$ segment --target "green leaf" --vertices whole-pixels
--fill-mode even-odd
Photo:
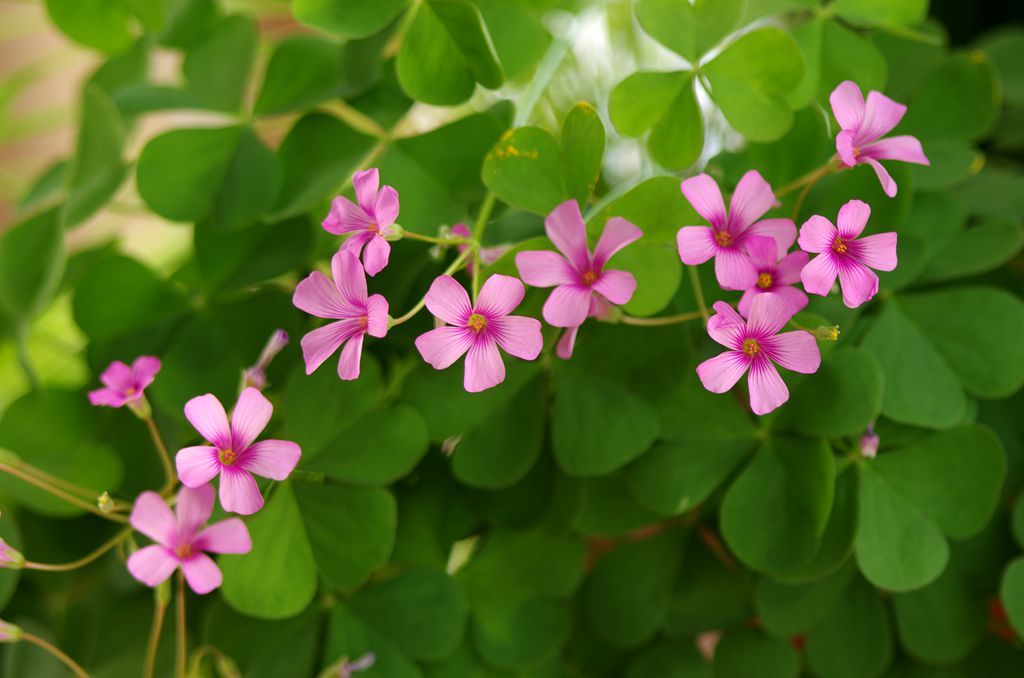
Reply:
[[[560,149],[554,137],[548,131],[535,127],[520,127],[506,133],[485,158],[482,171],[484,184],[505,203],[545,215],[569,197],[563,172]]]
[[[40,313],[56,293],[65,267],[66,256],[63,239],[64,234],[54,209],[29,219],[10,228],[0,236],[0,310],[15,319],[23,322]]]
[[[334,478],[354,483],[367,484],[388,484],[406,475],[412,470],[427,451],[429,443],[427,426],[422,416],[413,408],[403,405],[397,405],[386,409],[373,411],[359,419],[339,434],[333,442],[328,443],[310,463],[303,466],[306,470],[323,472]]]
[[[409,0],[374,0],[370,2],[363,0],[293,0],[292,10],[297,20],[313,28],[351,38],[367,37],[382,30],[409,4]]]
[[[75,154],[70,167],[69,196],[62,215],[63,222],[66,228],[76,225],[90,216],[110,199],[123,181],[127,167],[122,158],[122,149],[126,134],[125,125],[116,106],[107,93],[95,85],[86,87],[83,95],[81,120]]]
[[[585,207],[600,177],[605,145],[605,131],[595,107],[586,102],[581,102],[572,108],[566,117],[562,130],[561,143],[561,157],[563,173],[568,194],[577,200],[581,208]]]
[[[540,61],[551,41],[551,36],[545,29],[539,18],[529,11],[529,6],[510,0],[473,0],[484,19],[507,78],[512,79],[525,74]]]
[[[697,0],[692,4],[686,0],[642,0],[636,4],[637,18],[644,30],[662,44],[695,64],[700,56],[716,45],[737,26],[745,8],[745,0]]]
[[[784,99],[798,84],[804,76],[805,68],[799,48],[793,38],[779,28],[765,27],[745,34],[732,43],[703,69],[711,86],[711,94],[729,123],[739,132],[753,141],[770,141],[780,138],[792,125],[793,115]]]
[[[1000,599],[1006,611],[1010,624],[1019,636],[1024,636],[1024,555],[1010,562],[1003,575],[1000,588]]]
[[[782,411],[775,423],[776,427],[786,427],[804,434],[835,438],[847,436],[859,436],[880,414],[883,402],[884,378],[881,365],[869,351],[858,348],[841,348],[827,356],[818,372],[802,380],[793,391],[789,404]]]
[[[854,678],[885,675],[893,657],[893,644],[889,618],[886,608],[876,591],[860,578],[856,578],[847,588],[840,600],[825,617],[807,636],[806,654],[808,665],[816,675],[839,678]]]
[[[894,591],[909,591],[926,585],[936,579],[946,567],[949,555],[949,547],[939,528],[922,514],[919,508],[901,494],[868,464],[859,466],[859,519],[855,544],[857,561],[861,571],[867,579],[877,586]]]
[[[289,484],[285,483],[278,486],[264,508],[246,521],[253,544],[252,552],[244,555],[221,555],[219,562],[224,578],[222,593],[225,599],[232,607],[246,615],[266,619],[283,619],[297,615],[309,605],[315,595],[317,586],[316,567],[313,551],[307,538],[295,497]]]
[[[239,15],[226,17],[211,28],[203,38],[189,48],[182,66],[186,82],[186,91],[195,96],[204,106],[215,110],[239,111],[248,82],[249,74],[256,51],[258,38],[257,27],[252,19]]]
[[[1024,229],[1019,221],[1004,219],[993,219],[970,227],[955,235],[928,263],[922,277],[926,281],[941,281],[975,275],[997,268],[1015,257],[1024,245]]]
[[[113,256],[105,259],[88,270],[79,283],[73,297],[73,310],[76,323],[93,341],[104,342],[156,323],[168,321],[187,310],[187,301],[179,290],[137,261],[124,256]]]
[[[799,659],[793,646],[787,640],[775,639],[755,630],[739,628],[723,635],[716,648],[714,656],[714,675],[718,678],[742,678],[754,675],[765,678],[796,678],[799,673]]]
[[[963,579],[958,577],[950,567],[941,577],[928,586],[914,592],[897,594],[893,598],[897,626],[902,644],[912,654],[926,661],[945,664],[963,659],[981,640],[985,632],[988,619],[985,601],[974,593]]]
[[[997,118],[1001,98],[994,69],[982,52],[956,55],[947,61],[924,81],[919,94],[910,103],[907,113],[898,130],[913,134],[925,141],[924,148],[928,148],[927,139],[951,139],[974,140],[984,137],[991,129]]]
[[[274,204],[280,181],[279,171],[275,157],[250,130],[240,127],[188,129],[173,130],[150,140],[139,157],[136,180],[140,194],[152,210],[171,221],[198,221],[211,214],[218,229],[229,230],[250,224]]]
[[[818,626],[832,611],[848,589],[857,571],[851,564],[815,582],[797,585],[782,583],[766,577],[759,580],[755,592],[756,610],[766,630],[776,636],[787,637],[806,632]]]
[[[46,8],[50,18],[63,33],[76,42],[109,54],[118,53],[128,48],[132,44],[131,16],[127,3],[122,0],[46,0]]]
[[[987,34],[979,45],[994,65],[999,73],[1002,85],[1003,94],[1007,103],[1018,106],[1024,104],[1024,66],[1022,66],[1021,56],[1024,52],[1024,31],[1015,26],[1003,26]]]
[[[205,224],[197,225],[194,231],[195,258],[207,292],[238,289],[269,280],[291,271],[302,268],[309,257],[313,242],[313,230],[309,221],[303,218],[295,218],[276,223],[258,224],[240,231],[221,232]]]
[[[609,113],[615,127],[624,135],[638,137],[650,130],[647,142],[647,149],[653,159],[666,168],[678,169],[690,166],[698,159],[704,143],[704,122],[694,94],[691,72],[639,72],[631,75],[621,82],[612,90],[609,101]]]
[[[665,633],[674,637],[688,637],[701,632],[723,628],[740,623],[749,618],[751,613],[749,597],[750,582],[748,573],[725,565],[702,543],[696,543],[697,539],[692,539],[690,547],[683,561],[682,568],[671,601],[665,625]]]
[[[298,482],[294,485],[294,491],[307,537],[320,572],[333,586],[346,589],[356,587],[387,563],[394,543],[397,518],[395,499],[385,489],[360,487],[329,482],[321,484]]]
[[[464,634],[468,607],[464,593],[456,581],[444,573],[425,568],[411,568],[392,578],[363,589],[348,602],[349,608],[371,626],[390,638],[408,655],[422,661],[436,661],[447,657],[456,650]]]
[[[920,24],[927,17],[928,0],[837,0],[830,7],[836,14],[852,23],[869,26],[906,26]]]
[[[640,646],[650,640],[664,622],[668,609],[670,594],[677,577],[683,549],[676,535],[667,533],[643,541],[623,543],[600,560],[591,572],[582,593],[583,613],[588,625],[601,640],[617,648],[631,648]]]
[[[1024,336],[1024,304],[1019,297],[997,288],[975,287],[960,287],[934,292],[903,296],[901,306],[957,373],[968,391],[983,398],[997,398],[1009,396],[1024,385],[1024,342],[1007,341],[1008,337]]]
[[[475,6],[462,0],[424,0],[416,11],[416,15],[401,44],[396,63],[398,77],[403,89],[414,99],[437,105],[455,105],[463,102],[471,96],[477,82],[491,90],[504,83],[504,75],[480,12]]]
[[[796,569],[808,563],[814,556],[827,523],[833,500],[835,464],[831,451],[823,440],[787,437],[770,439],[756,452],[752,461],[728,490],[723,500],[720,517],[722,534],[732,551],[743,561],[755,569],[770,572],[783,572]]]
[[[571,475],[601,475],[617,469],[644,452],[658,435],[659,423],[657,415],[652,406],[619,384],[608,379],[559,365],[555,373],[556,389],[552,426],[552,440],[555,456],[562,468]]]
[[[711,672],[697,648],[691,645],[661,642],[654,644],[635,657],[630,664],[626,678],[710,678]]]
[[[342,94],[347,86],[343,59],[344,47],[334,42],[311,36],[298,35],[286,38],[277,44],[268,64],[261,89],[253,110],[257,115],[271,115],[302,109]]]
[[[886,377],[882,411],[886,416],[900,422],[931,427],[949,427],[962,420],[966,411],[967,403],[960,378],[928,338],[908,317],[902,304],[888,303],[862,343],[878,360]]]
[[[837,84],[845,80],[853,80],[865,91],[873,90],[882,91],[887,81],[888,69],[884,56],[877,47],[860,35],[835,21],[822,17],[812,20],[792,32],[802,50],[806,65],[806,75],[798,87],[792,91],[787,100],[795,108],[808,104],[812,101],[826,99]]]

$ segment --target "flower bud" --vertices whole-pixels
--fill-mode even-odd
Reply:
[[[0,642],[16,642],[22,639],[22,629],[18,626],[0,619]]]
[[[399,224],[395,223],[389,226],[387,235],[384,236],[384,239],[389,242],[401,240],[404,236],[405,231]]]
[[[872,459],[876,457],[881,438],[874,432],[873,426],[869,426],[860,439],[860,452],[862,457]]]
[[[215,658],[215,665],[218,675],[224,678],[241,678],[243,675],[235,661],[222,653],[218,653]]]
[[[289,335],[282,329],[277,329],[272,334],[262,350],[256,363],[244,371],[242,388],[253,387],[261,390],[266,387],[266,371],[272,361],[285,347],[289,342]]]
[[[109,493],[106,491],[100,495],[97,501],[97,506],[103,513],[108,514],[114,510],[115,504]]]
[[[4,539],[0,538],[0,567],[11,569],[20,569],[23,567],[25,560],[24,556],[19,551],[8,544]]]
[[[372,653],[366,653],[356,661],[348,662],[347,658],[342,660],[340,670],[340,674],[341,678],[350,678],[353,674],[364,671],[372,667],[375,662],[375,655]]]
[[[827,341],[837,341],[840,335],[840,330],[838,326],[819,326],[813,333],[817,339]]]

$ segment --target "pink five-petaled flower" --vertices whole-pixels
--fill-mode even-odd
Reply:
[[[614,217],[608,220],[593,252],[588,249],[585,226],[577,201],[569,200],[557,206],[544,221],[547,235],[561,254],[550,251],[531,251],[518,253],[514,259],[524,282],[535,287],[555,287],[543,307],[543,318],[554,327],[578,328],[593,310],[592,300],[597,295],[613,304],[625,304],[631,299],[636,287],[636,280],[630,272],[618,270],[605,270],[604,266],[613,255],[644,235],[639,228],[621,217]]]
[[[719,186],[709,175],[703,174],[684,180],[681,185],[682,193],[700,215],[710,223],[711,227],[685,226],[677,233],[677,242],[680,258],[686,265],[698,265],[714,257],[717,282],[725,289],[746,291],[757,282],[757,271],[745,251],[752,237],[771,237],[777,245],[779,258],[783,257],[796,238],[796,227],[792,220],[781,218],[759,220],[776,202],[770,186],[757,171],[750,170],[742,177],[731,198],[727,213]]]
[[[187,419],[212,446],[197,446],[184,448],[177,453],[176,462],[179,478],[186,487],[197,488],[210,482],[215,476],[220,475],[219,500],[225,511],[247,515],[255,513],[263,506],[263,497],[252,474],[280,481],[285,480],[295,467],[301,455],[300,446],[293,442],[280,440],[255,441],[271,419],[273,406],[259,390],[250,387],[243,390],[235,406],[230,423],[221,402],[211,394],[196,397],[187,402],[184,409]]]
[[[464,389],[469,392],[479,392],[501,383],[505,377],[505,368],[498,347],[512,355],[525,360],[535,360],[542,348],[541,323],[533,318],[509,315],[522,301],[526,290],[521,281],[509,276],[494,274],[484,283],[475,306],[471,304],[470,299],[464,288],[451,276],[440,276],[435,279],[425,297],[426,306],[432,314],[448,324],[420,335],[414,342],[424,360],[436,369],[445,369],[467,353],[464,376]]]
[[[830,96],[831,107],[842,131],[836,136],[836,148],[841,161],[848,167],[853,167],[857,164],[867,163],[873,168],[887,196],[895,197],[898,186],[878,160],[895,160],[924,165],[930,164],[917,138],[909,135],[881,138],[899,123],[906,111],[906,106],[898,103],[876,91],[871,91],[865,100],[859,87],[852,81],[844,81],[837,86]]]
[[[252,542],[247,528],[240,518],[231,518],[203,527],[213,513],[215,494],[211,485],[205,485],[194,489],[184,487],[179,491],[174,514],[157,493],[150,491],[142,492],[135,501],[130,517],[131,526],[157,543],[139,549],[128,558],[127,565],[129,572],[138,580],[150,587],[161,585],[179,566],[190,587],[196,594],[207,594],[222,584],[222,573],[216,564],[206,553],[229,554],[245,554],[252,550]]]
[[[142,399],[144,390],[153,383],[155,376],[161,369],[161,363],[158,358],[151,356],[141,356],[135,360],[131,367],[120,361],[113,361],[100,376],[100,380],[106,386],[89,392],[88,397],[93,406],[121,407],[127,404],[131,406]]]
[[[379,338],[387,334],[389,305],[382,295],[376,294],[368,297],[365,275],[354,255],[343,250],[336,253],[332,259],[333,283],[321,273],[315,271],[298,284],[293,295],[293,305],[314,316],[337,320],[308,333],[302,338],[301,343],[307,374],[311,374],[344,343],[338,366],[338,375],[343,380],[353,380],[359,377],[363,339],[366,334]]]
[[[807,374],[816,372],[820,364],[820,352],[814,336],[804,330],[777,334],[794,314],[789,304],[777,294],[759,294],[752,300],[749,319],[745,322],[731,306],[724,302],[714,303],[715,315],[709,320],[707,328],[710,337],[730,350],[699,364],[697,373],[705,388],[714,393],[723,393],[731,389],[749,369],[748,382],[751,410],[759,416],[775,409],[788,400],[789,391],[773,363],[793,371]]]
[[[879,281],[872,269],[891,271],[897,266],[897,234],[893,231],[857,239],[866,226],[871,210],[867,204],[858,200],[851,200],[840,208],[837,219],[838,229],[826,218],[816,215],[812,216],[801,227],[798,246],[812,254],[819,254],[801,270],[801,279],[807,292],[824,296],[828,295],[838,275],[845,306],[855,309],[877,294]]]
[[[363,261],[367,274],[374,276],[387,266],[390,253],[390,244],[385,239],[395,231],[392,227],[399,214],[399,200],[397,191],[392,187],[386,185],[378,191],[379,183],[379,174],[376,168],[355,173],[353,182],[358,205],[342,195],[333,200],[330,212],[322,223],[323,228],[329,232],[338,235],[351,234],[341,248],[358,256],[365,246]]]
[[[808,297],[802,290],[791,286],[800,281],[800,272],[809,260],[807,253],[798,250],[790,253],[779,260],[776,245],[770,238],[751,238],[747,246],[748,253],[758,275],[755,284],[745,291],[737,305],[738,310],[742,316],[748,317],[752,300],[758,295],[766,293],[776,293],[789,303],[795,314],[808,305]]]

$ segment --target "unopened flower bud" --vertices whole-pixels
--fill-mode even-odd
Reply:
[[[0,538],[0,567],[11,569],[20,569],[23,567],[25,560],[24,556],[19,551],[8,544],[4,539]]]
[[[151,417],[151,408],[147,398],[143,395],[140,395],[139,397],[126,403],[129,408],[138,419],[145,420]]]
[[[446,457],[450,457],[454,452],[456,448],[461,441],[462,435],[457,436],[453,436],[445,439],[441,445],[441,451]]]
[[[875,459],[880,442],[880,438],[875,432],[872,426],[869,426],[867,430],[860,439],[860,453],[864,458]]]
[[[388,233],[383,237],[387,241],[392,242],[400,240],[404,237],[405,230],[399,224],[395,223],[388,227]]]
[[[817,339],[827,341],[837,341],[840,334],[840,330],[838,326],[820,326],[814,331],[814,335]]]
[[[98,508],[104,513],[109,514],[114,510],[115,504],[109,493],[106,491],[98,497],[97,504]]]
[[[22,629],[16,625],[0,619],[0,642],[16,642],[22,639]]]
[[[348,662],[347,659],[342,660],[339,673],[342,678],[350,678],[353,674],[364,671],[372,667],[375,662],[375,655],[372,653],[367,653],[354,662]]]
[[[218,675],[224,678],[241,678],[243,675],[235,661],[222,653],[218,653],[215,659],[215,665]]]
[[[266,371],[272,361],[285,347],[289,341],[289,335],[282,329],[277,329],[273,333],[261,352],[257,362],[243,372],[243,383],[242,388],[253,387],[261,390],[266,387]]]

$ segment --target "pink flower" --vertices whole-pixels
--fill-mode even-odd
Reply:
[[[141,356],[135,360],[130,367],[121,361],[113,361],[100,376],[100,380],[106,386],[89,392],[88,396],[92,405],[99,406],[119,407],[136,404],[143,399],[145,390],[154,380],[161,367],[160,359],[152,356]]]
[[[860,439],[860,449],[862,457],[872,459],[876,458],[880,442],[880,438],[875,431],[873,425],[869,425],[867,429]]]
[[[133,577],[150,587],[158,586],[180,567],[191,589],[198,594],[207,594],[222,584],[222,573],[216,564],[206,553],[229,554],[244,554],[251,551],[252,544],[248,530],[241,518],[231,518],[203,527],[212,514],[215,494],[212,486],[205,485],[196,489],[182,488],[179,492],[174,514],[157,493],[150,491],[143,492],[136,500],[130,516],[131,526],[157,543],[139,549],[128,558],[127,567]]]
[[[726,302],[715,302],[714,307],[716,314],[709,320],[707,328],[710,337],[730,350],[699,364],[697,373],[705,388],[714,393],[723,393],[731,389],[749,369],[748,383],[751,410],[756,414],[762,415],[772,411],[789,399],[788,388],[775,367],[775,363],[789,370],[807,374],[816,372],[820,365],[820,352],[814,337],[804,330],[777,334],[794,314],[789,303],[775,293],[756,295],[751,302],[750,315],[746,323]]]
[[[23,567],[25,559],[22,553],[8,544],[3,538],[0,538],[0,568],[19,569]]]
[[[795,313],[807,306],[808,302],[807,295],[801,290],[791,286],[800,281],[800,272],[808,262],[809,257],[805,252],[795,251],[779,259],[775,242],[769,238],[756,237],[749,240],[747,246],[748,254],[757,274],[756,283],[745,291],[737,306],[741,315],[748,318],[751,301],[759,294],[768,293],[778,294],[790,305]]]
[[[363,339],[366,334],[380,338],[387,334],[389,305],[382,295],[376,294],[368,297],[365,275],[355,256],[341,249],[332,259],[333,283],[321,273],[315,271],[298,284],[293,295],[293,304],[300,309],[317,317],[338,320],[307,333],[302,339],[301,344],[307,374],[311,374],[344,343],[337,368],[341,380],[353,380],[359,377]]]
[[[481,247],[479,255],[480,260],[483,265],[487,266],[496,261],[512,248],[508,245],[500,245],[487,248]],[[459,223],[451,227],[451,234],[468,239],[472,238],[472,234],[469,228],[465,224]],[[463,253],[469,246],[468,244],[459,244],[456,249],[459,254]],[[472,274],[474,269],[474,262],[470,261],[465,268]]]
[[[289,342],[289,335],[282,329],[276,329],[262,350],[256,363],[243,371],[243,387],[252,386],[261,390],[266,387],[266,371],[272,361]]]
[[[556,345],[556,355],[563,360],[567,360],[571,358],[573,354],[575,341],[581,326],[565,328]],[[601,319],[609,317],[611,313],[612,304],[599,293],[595,293],[592,297],[590,303],[590,307],[587,317]]]
[[[197,488],[209,483],[215,476],[220,475],[219,493],[221,505],[226,511],[247,515],[255,513],[263,506],[263,497],[252,474],[280,481],[285,480],[297,464],[301,455],[300,446],[293,442],[280,440],[254,441],[270,421],[273,410],[271,403],[259,390],[250,387],[243,390],[232,413],[230,425],[223,406],[217,398],[211,394],[195,397],[185,404],[184,412],[188,420],[211,446],[195,446],[182,449],[176,454],[176,465],[180,481],[189,488]]]
[[[396,233],[392,226],[399,215],[399,200],[397,191],[392,187],[386,185],[378,191],[379,183],[379,174],[376,168],[355,173],[353,183],[358,204],[354,203],[344,196],[338,196],[333,200],[330,212],[322,224],[324,229],[336,235],[351,234],[341,247],[358,256],[365,246],[363,257],[366,273],[373,277],[387,266],[390,253],[390,245],[385,238]]]
[[[800,273],[806,292],[824,296],[828,294],[838,276],[842,290],[844,304],[850,308],[856,308],[872,298],[878,291],[878,277],[871,269],[893,271],[897,265],[897,233],[888,232],[857,239],[866,226],[871,208],[860,200],[851,200],[840,208],[837,218],[838,230],[825,218],[817,215],[810,217],[800,229],[799,247],[812,254],[818,254]]]
[[[550,324],[557,327],[572,328],[580,326],[590,313],[595,296],[617,305],[625,304],[630,300],[636,288],[636,280],[631,273],[619,270],[604,270],[604,266],[613,255],[643,235],[639,228],[622,218],[616,217],[609,219],[592,254],[587,245],[585,225],[576,200],[569,200],[557,206],[545,219],[545,228],[548,236],[561,254],[549,251],[532,251],[519,253],[514,257],[521,276],[526,283],[536,287],[556,287],[543,306],[543,317]]]
[[[521,302],[525,293],[524,285],[517,278],[496,274],[489,277],[481,289],[477,303],[473,306],[464,288],[452,276],[438,276],[425,297],[426,305],[431,313],[448,324],[420,335],[414,342],[424,360],[436,369],[445,369],[466,354],[464,389],[469,392],[480,392],[501,383],[505,377],[505,368],[498,347],[510,354],[525,360],[535,360],[542,348],[541,323],[533,318],[509,315]]]
[[[866,102],[859,88],[854,82],[848,80],[839,84],[831,94],[830,101],[833,112],[842,130],[836,137],[836,149],[841,160],[848,167],[853,167],[857,164],[868,163],[874,170],[887,196],[892,197],[897,193],[897,184],[878,161],[883,160],[896,160],[924,165],[930,164],[917,138],[905,135],[883,139],[901,120],[906,111],[906,106],[898,103],[876,91],[869,92]]]
[[[685,226],[676,234],[680,259],[687,265],[698,265],[714,257],[717,281],[724,289],[747,290],[757,282],[757,271],[744,250],[753,236],[771,237],[777,244],[779,258],[783,257],[796,238],[796,228],[792,220],[779,218],[758,221],[776,202],[770,185],[753,169],[742,177],[731,198],[728,213],[717,183],[709,175],[703,174],[684,180],[681,185],[681,191],[697,212],[710,223],[712,227]]]

